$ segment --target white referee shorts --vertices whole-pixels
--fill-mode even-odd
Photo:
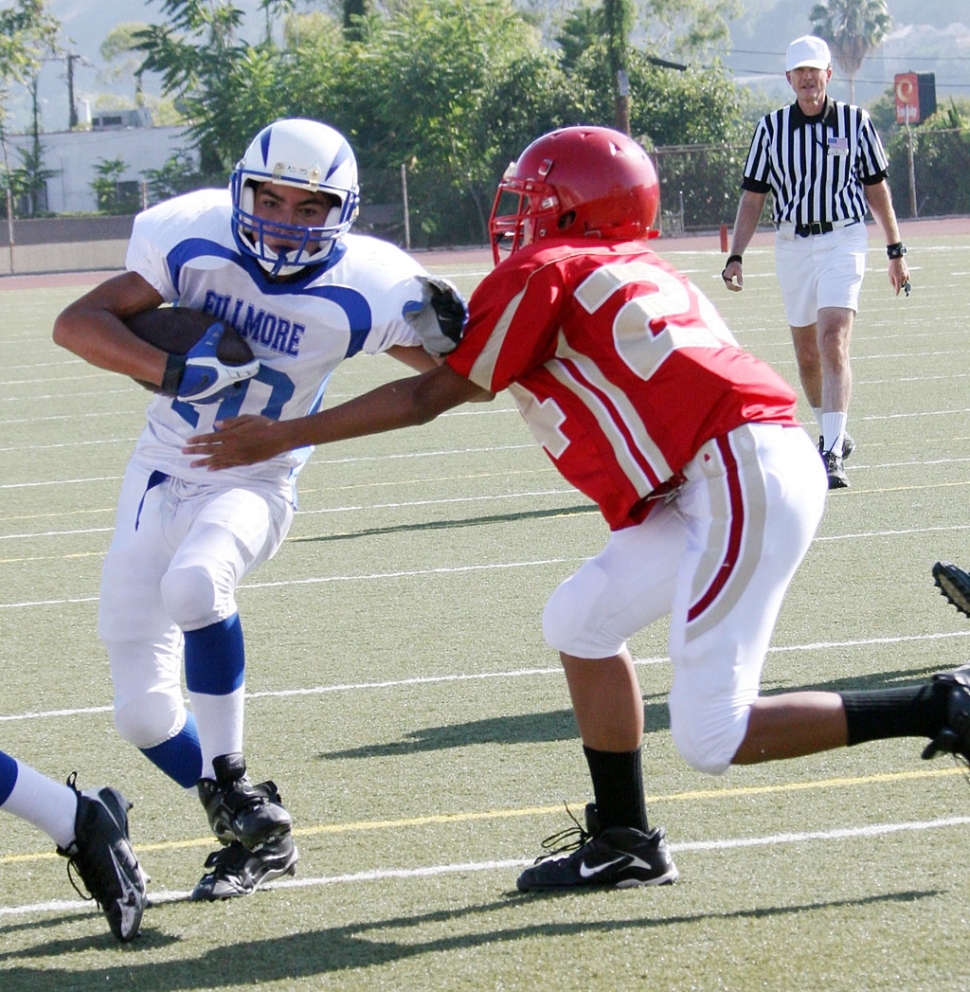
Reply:
[[[867,232],[865,223],[861,222],[825,234],[800,237],[793,234],[789,224],[775,232],[775,260],[777,277],[781,290],[788,323],[793,327],[806,327],[816,322],[818,310],[825,307],[843,308],[856,312],[866,267]]]
[[[684,470],[687,480],[674,501],[657,506],[640,525],[612,532],[603,551],[585,564],[552,595],[543,615],[544,635],[551,646],[574,657],[594,659],[617,655],[631,635],[669,614],[669,652],[673,665],[673,683],[669,701],[672,737],[690,766],[714,774],[725,772],[745,735],[750,706],[758,695],[763,664],[785,592],[812,539],[822,514],[828,484],[822,462],[804,429],[750,423],[704,445]]]

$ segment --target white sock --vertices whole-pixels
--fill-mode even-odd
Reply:
[[[245,689],[244,684],[228,695],[214,695],[196,692],[189,692],[202,752],[202,765],[201,778],[214,778],[213,758],[220,755],[243,752],[244,697]]]
[[[843,440],[847,419],[847,414],[843,412],[825,412],[822,417],[823,425],[822,433],[823,439],[823,451],[832,451],[841,457],[843,449]]]
[[[74,825],[77,808],[77,798],[74,790],[66,785],[58,783],[17,760],[17,779],[9,797],[0,809],[22,818],[47,834],[60,848],[67,849],[75,839]]]

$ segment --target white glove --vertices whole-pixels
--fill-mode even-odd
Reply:
[[[210,399],[229,387],[253,377],[259,372],[260,364],[256,359],[241,365],[228,365],[219,360],[217,353],[218,344],[226,330],[224,323],[214,322],[201,339],[183,356],[170,355],[165,380],[177,382],[176,393],[178,399],[191,402],[201,402]]]
[[[403,309],[403,316],[415,330],[420,338],[423,346],[428,353],[440,357],[453,351],[461,340],[468,315],[467,306],[460,292],[449,280],[437,277],[416,276],[422,287],[422,300],[407,301]]]

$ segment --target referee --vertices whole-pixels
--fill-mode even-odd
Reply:
[[[832,75],[830,49],[823,39],[805,35],[787,46],[786,75],[797,102],[764,116],[757,125],[745,165],[731,249],[722,277],[728,289],[737,292],[743,288],[742,255],[757,227],[769,191],[773,197],[776,272],[791,330],[801,383],[820,430],[819,449],[826,465],[830,490],[850,486],[843,463],[855,446],[845,428],[852,384],[849,351],[852,326],[865,271],[867,244],[865,217],[868,206],[886,239],[890,282],[896,294],[909,288],[909,276],[887,179],[887,159],[878,135],[866,110],[827,98],[826,87]]]

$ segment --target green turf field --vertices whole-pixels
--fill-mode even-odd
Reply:
[[[82,788],[110,781],[133,799],[132,840],[153,882],[140,939],[119,948],[96,910],[76,897],[45,836],[0,812],[0,991],[113,989],[482,990],[963,990],[970,986],[969,785],[950,760],[920,761],[921,741],[892,741],[709,777],[688,769],[669,739],[665,698],[671,678],[662,625],[634,639],[646,714],[644,766],[652,823],[665,823],[682,879],[673,887],[550,897],[520,896],[514,880],[546,836],[566,826],[564,800],[579,812],[592,795],[558,660],[542,641],[539,618],[549,592],[604,542],[604,524],[535,446],[508,397],[454,411],[425,428],[336,445],[315,454],[302,475],[300,510],[283,550],[246,582],[238,597],[248,644],[247,752],[254,778],[274,778],[295,820],[301,859],[297,876],[250,898],[203,906],[186,900],[213,845],[200,807],[113,732],[107,665],[95,631],[99,568],[109,537],[120,476],[140,426],[147,394],[132,383],[89,367],[51,344],[51,320],[82,287],[0,292],[0,633],[0,748],[60,779],[77,768]],[[963,237],[910,241],[911,298],[893,298],[876,241],[852,345],[855,386],[849,428],[859,446],[847,466],[853,488],[831,495],[818,537],[788,594],[765,670],[764,689],[874,687],[908,684],[968,659],[970,624],[938,596],[929,574],[940,557],[970,565],[968,380],[970,248]],[[746,252],[744,294],[722,289],[720,252],[676,252],[667,256],[713,298],[741,342],[795,383],[795,368],[769,247]],[[338,369],[328,392],[329,405],[401,373],[393,360],[359,358]],[[470,291],[485,272],[440,268]]]

